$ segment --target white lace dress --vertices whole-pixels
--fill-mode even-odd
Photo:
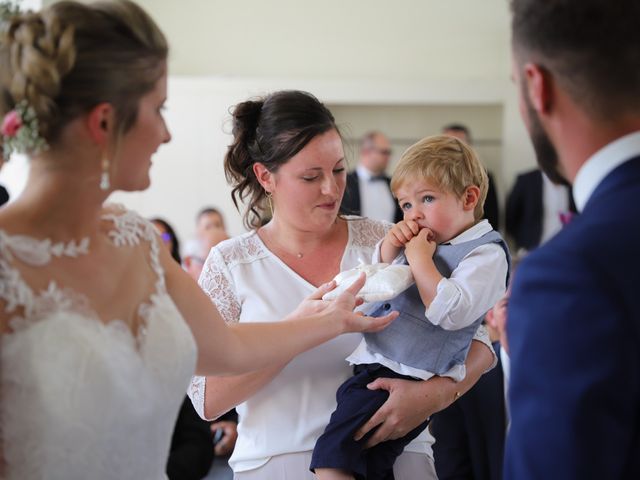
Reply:
[[[81,294],[50,281],[47,288],[35,291],[22,278],[18,266],[43,267],[63,257],[75,257],[89,253],[88,240],[65,244],[8,234],[0,229],[0,301],[9,317],[10,332],[2,335],[0,358],[0,437],[5,463],[5,479],[10,480],[40,480],[164,479],[171,437],[179,409],[195,365],[196,347],[192,335],[166,290],[163,271],[159,262],[159,245],[152,225],[134,213],[116,207],[103,216],[113,226],[109,234],[116,247],[131,248],[148,241],[149,264],[157,277],[155,291],[139,308],[138,313],[142,323],[135,337],[123,320],[101,321]]]

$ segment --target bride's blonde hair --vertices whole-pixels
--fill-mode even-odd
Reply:
[[[102,102],[108,102],[115,107],[118,135],[124,134],[136,120],[139,99],[151,90],[165,71],[168,46],[163,33],[143,9],[129,0],[119,0],[88,5],[70,1],[56,3],[40,12],[20,14],[9,19],[3,27],[0,38],[0,119],[23,101],[33,109],[37,117],[39,134],[52,147],[67,123]]]

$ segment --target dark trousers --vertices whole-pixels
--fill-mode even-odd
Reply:
[[[396,459],[403,451],[405,446],[422,432],[427,427],[429,419],[401,438],[382,442],[368,450],[363,447],[366,441],[375,432],[375,428],[357,442],[353,438],[355,433],[386,401],[389,395],[386,390],[370,390],[365,386],[378,378],[395,378],[415,380],[414,378],[401,375],[379,364],[357,365],[354,369],[354,375],[342,384],[336,393],[337,405],[324,432],[318,440],[314,449],[310,468],[313,472],[317,468],[333,468],[352,472],[358,480],[393,480],[393,465]]]

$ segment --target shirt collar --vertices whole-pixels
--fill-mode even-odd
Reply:
[[[640,154],[640,130],[626,135],[610,143],[592,155],[582,166],[577,173],[573,186],[573,194],[575,203],[578,211],[582,211],[591,196],[597,187],[607,175],[617,167],[628,160]]]
[[[357,170],[358,177],[363,181],[369,181],[374,176],[373,172],[372,172],[365,167],[361,165],[358,165],[356,170]]]
[[[474,225],[461,233],[457,236],[445,243],[453,245],[477,239],[489,232],[493,230],[493,229],[488,220],[484,219]]]

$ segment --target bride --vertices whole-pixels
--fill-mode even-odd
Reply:
[[[161,246],[153,226],[132,211],[102,204],[113,190],[137,191],[149,187],[150,158],[159,146],[171,139],[161,114],[166,95],[166,41],[160,30],[141,8],[129,1],[107,2],[90,5],[64,1],[38,13],[15,16],[3,26],[0,42],[0,112],[3,153],[29,152],[32,164],[26,190],[17,200],[0,211],[0,479],[161,479],[164,471],[173,426],[192,373],[211,375],[239,373],[286,360],[343,332],[381,329],[395,317],[367,318],[352,313],[363,279],[332,303],[319,300],[333,285],[323,286],[283,322],[226,326],[209,299]]]

